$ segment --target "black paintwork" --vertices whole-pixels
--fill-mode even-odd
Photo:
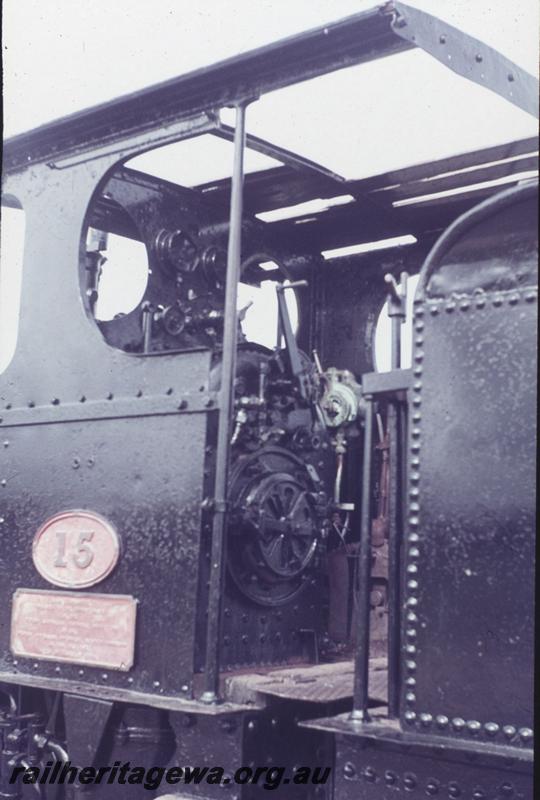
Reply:
[[[460,221],[439,243],[423,268],[415,311],[415,328],[413,402],[409,447],[409,549],[404,569],[406,615],[403,622],[403,719],[429,732],[437,715],[451,721],[441,730],[455,736],[463,719],[470,736],[510,741],[504,726],[532,728],[534,548],[535,526],[534,486],[535,482],[536,271],[536,232],[537,194],[534,186],[502,194]],[[484,727],[491,722],[499,726],[495,734]],[[414,687],[406,685],[410,676],[415,678]]]
[[[342,800],[387,800],[396,796],[405,796],[415,798],[435,797],[464,798],[476,798],[480,800],[493,800],[510,796],[520,800],[527,800],[533,796],[532,777],[529,770],[512,768],[501,760],[497,761],[479,755],[474,758],[467,758],[461,753],[444,752],[442,748],[411,746],[404,747],[396,742],[392,745],[377,740],[366,742],[361,748],[356,738],[340,735],[338,739],[336,749],[335,784],[335,796]]]
[[[178,289],[155,241],[162,228],[187,230],[201,246],[226,244],[230,180],[190,190],[124,169],[123,162],[151,146],[218,129],[216,107],[410,46],[392,28],[391,8],[371,11],[58,122],[8,141],[4,154],[6,202],[25,209],[27,231],[20,327],[15,357],[1,379],[2,476],[0,672],[12,694],[0,694],[0,795],[15,798],[32,796],[6,785],[11,758],[34,757],[47,719],[59,746],[79,764],[127,759],[161,763],[328,763],[335,759],[334,781],[319,791],[278,791],[275,796],[307,798],[393,797],[395,792],[472,798],[528,797],[531,735],[533,382],[535,296],[532,189],[517,190],[470,213],[477,201],[497,192],[493,186],[469,189],[475,183],[508,176],[537,165],[530,139],[351,183],[286,153],[286,166],[246,178],[243,257],[268,251],[292,277],[310,281],[300,300],[299,346],[308,353],[316,346],[325,367],[336,364],[360,377],[373,369],[373,332],[385,296],[384,273],[417,272],[438,231],[454,223],[428,256],[416,305],[414,365],[411,373],[365,380],[385,413],[384,401],[409,396],[409,519],[400,554],[405,589],[401,614],[401,720],[367,723],[349,718],[346,702],[329,707],[272,700],[252,706],[195,703],[204,659],[218,389],[211,377],[220,358],[219,336],[156,334],[150,354],[141,354],[141,308],[117,324],[95,324],[86,294],[86,232],[88,224],[145,241],[153,274],[144,300],[159,304]],[[14,658],[9,651],[9,606],[18,587],[52,588],[33,569],[30,544],[40,523],[59,510],[83,506],[104,514],[120,531],[122,554],[116,570],[92,591],[133,594],[139,601],[135,667],[128,673]],[[261,608],[228,579],[219,645],[222,667],[261,670],[273,662],[297,663],[300,674],[316,659],[326,624],[327,582],[318,568],[304,591],[278,608]],[[256,211],[350,191],[357,202],[303,220],[263,224],[252,217]],[[419,244],[407,250],[322,262],[320,249],[414,232]],[[355,442],[345,478],[346,495],[357,503],[352,525],[357,537],[361,510],[368,536],[371,493],[360,503],[362,442]],[[391,203],[457,187],[466,192],[394,209]],[[310,450],[304,460],[320,467],[326,490],[332,490],[329,465]],[[221,796],[222,789],[190,786],[185,796]],[[230,795],[237,800],[262,793],[246,786]],[[119,795],[115,787],[90,793],[105,800]],[[366,620],[356,632],[358,645],[367,647]],[[13,713],[38,714],[22,723]],[[248,278],[261,280],[255,264]]]

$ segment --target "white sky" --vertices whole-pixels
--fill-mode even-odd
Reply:
[[[28,0],[3,0],[3,26],[5,137],[26,130],[50,120],[250,49],[377,5],[370,0],[191,0]],[[411,4],[432,12],[492,45],[533,73],[537,68],[538,0],[413,0]],[[392,92],[392,85],[385,84],[384,92]]]
[[[8,137],[51,120],[242,52],[376,5],[372,0],[183,0],[3,0],[4,135]],[[535,134],[536,121],[498,97],[462,79],[422,52],[412,51],[327,76],[265,96],[248,110],[248,130],[311,158],[351,179]],[[411,0],[411,4],[435,14],[496,48],[534,74],[538,61],[538,0]],[[138,158],[133,165],[189,186],[229,174],[230,144],[222,141],[198,157],[198,142],[177,144]],[[0,365],[13,344],[13,298],[18,295],[19,273],[13,253],[18,225],[6,226],[16,212],[4,216],[0,284]],[[263,169],[269,162],[252,152],[247,169]]]

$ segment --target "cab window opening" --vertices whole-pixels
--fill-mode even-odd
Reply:
[[[212,347],[219,342],[222,330],[224,291],[227,257],[228,195],[218,204],[204,182],[211,176],[221,181],[225,163],[232,167],[232,143],[209,133],[138,154],[118,167],[94,198],[88,217],[90,224],[85,234],[84,292],[88,309],[109,344],[134,353],[155,353],[201,345]],[[277,343],[278,309],[276,286],[287,281],[289,276],[271,254],[257,259],[248,236],[246,269],[239,283],[237,304],[240,340],[273,349]],[[246,148],[246,173],[280,165],[276,159]],[[299,311],[295,291],[285,293],[294,334],[298,328]]]
[[[0,373],[4,372],[11,362],[16,349],[19,321],[24,247],[25,239],[25,214],[22,207],[17,207],[13,204],[7,205],[2,204],[0,222]]]

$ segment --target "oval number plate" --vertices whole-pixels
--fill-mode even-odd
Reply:
[[[92,586],[101,581],[111,573],[117,563],[119,555],[119,541],[117,533],[108,521],[93,512],[76,510],[60,513],[47,520],[35,534],[32,551],[34,564],[39,573],[48,581],[55,585],[74,589]]]

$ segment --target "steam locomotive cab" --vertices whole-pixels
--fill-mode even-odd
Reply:
[[[355,503],[341,503],[347,448],[361,458],[362,389],[352,372],[335,368],[323,369],[310,333],[312,313],[309,304],[312,276],[318,260],[313,254],[284,252],[266,237],[263,225],[254,219],[245,222],[238,302],[234,392],[230,437],[230,468],[227,495],[228,512],[226,570],[222,644],[224,665],[230,669],[252,665],[313,661],[319,650],[337,645],[328,636],[329,589],[326,564],[327,554],[350,533],[350,517]],[[207,424],[205,437],[197,617],[197,629],[204,632],[211,556],[212,488],[216,467],[217,413],[211,411],[222,385],[222,353],[228,225],[220,206],[195,191],[172,185],[125,167],[110,178],[89,209],[83,292],[88,307],[106,344],[143,359],[203,350],[211,353],[207,378],[198,389],[206,394]],[[148,259],[147,283],[135,309],[98,318],[108,299],[100,293],[115,266],[130,279],[126,234],[139,237]],[[348,629],[349,596],[335,625],[340,630]],[[205,642],[198,640],[195,650],[202,670]],[[114,239],[114,262],[108,262],[108,239]],[[260,341],[249,341],[250,329]],[[254,298],[243,305],[242,295]]]
[[[483,800],[529,796],[532,755],[533,412],[537,189],[528,172],[537,155],[528,139],[361,179],[349,179],[245,130],[256,97],[318,75],[419,46],[416,12],[395,3],[279,44],[230,62],[85,113],[8,142],[3,203],[25,211],[26,232],[19,326],[13,357],[0,378],[2,449],[1,453],[0,798],[55,800],[222,797],[249,800],[269,788],[292,800],[389,799],[395,792]],[[230,145],[230,163],[209,180],[186,178],[197,150],[199,167],[217,142]],[[101,766],[130,762],[144,771],[162,765],[155,781],[94,779]],[[514,68],[521,88],[509,100],[528,111],[527,75]],[[194,764],[216,765],[215,780],[188,781]],[[379,320],[388,327],[386,368],[376,343]],[[268,63],[286,63],[287,73],[269,76]],[[78,777],[56,781],[68,761]],[[169,786],[163,783],[165,771],[181,769]],[[231,105],[235,108],[234,128],[224,123]]]

